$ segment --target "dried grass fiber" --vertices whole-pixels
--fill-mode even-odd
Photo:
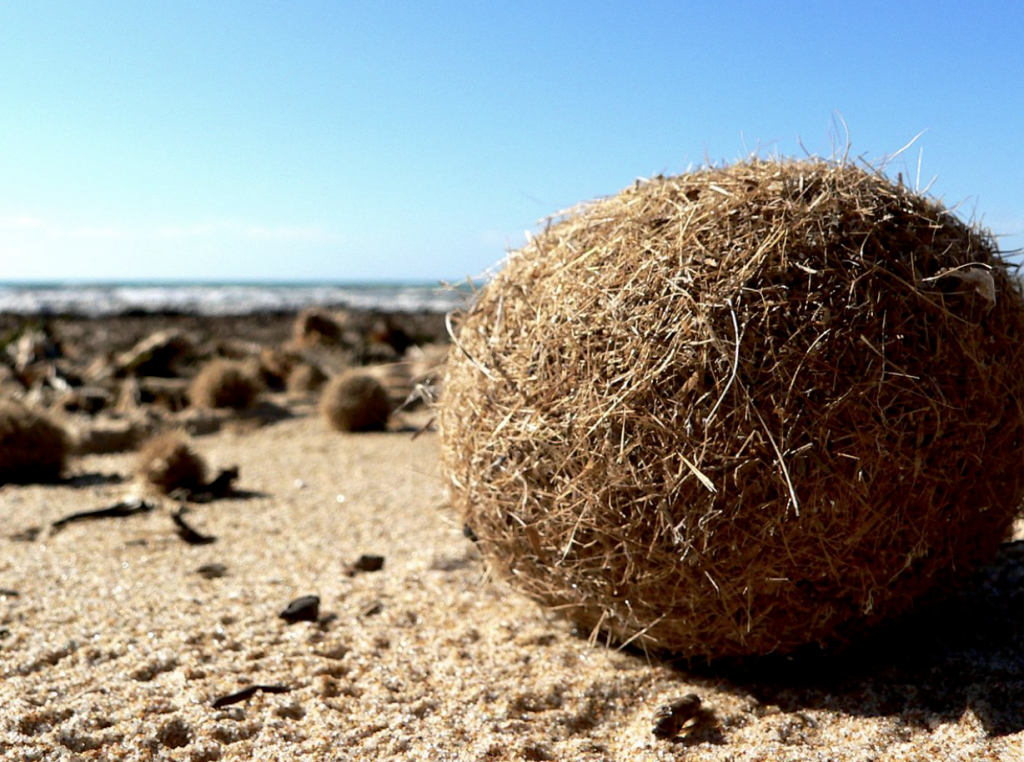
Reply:
[[[691,657],[712,658],[795,651],[806,644],[838,645],[907,608],[926,591],[942,591],[993,557],[1024,496],[1024,298],[989,236],[963,223],[944,208],[870,169],[827,161],[755,160],[646,182],[564,214],[510,259],[457,323],[457,350],[451,354],[440,415],[443,465],[454,500],[496,571],[523,591],[597,634]]]

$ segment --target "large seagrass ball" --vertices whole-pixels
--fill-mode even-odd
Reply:
[[[618,641],[705,659],[797,651],[805,645],[840,646],[878,622],[904,611],[925,592],[941,593],[993,558],[1024,496],[1024,298],[989,236],[965,224],[940,205],[871,170],[827,161],[755,160],[637,183],[616,196],[571,210],[514,254],[459,319],[441,403],[442,462],[453,500],[495,571],[530,596],[570,616],[581,626]]]

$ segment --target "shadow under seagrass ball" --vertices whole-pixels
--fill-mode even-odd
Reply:
[[[879,622],[905,611],[923,594],[942,594],[993,557],[1024,496],[1024,297],[989,235],[967,226],[937,203],[860,167],[823,161],[753,161],[637,183],[616,196],[576,208],[510,258],[457,323],[457,348],[450,356],[440,414],[443,467],[454,503],[494,569],[527,594],[614,639],[690,657],[714,658],[792,652],[810,643],[838,648]]]
[[[391,411],[391,404],[385,387],[374,377],[364,371],[350,370],[332,378],[322,392],[320,404],[321,413],[330,425],[338,431],[355,432],[382,430],[386,427]]]
[[[205,461],[193,448],[190,441],[185,435],[178,432],[169,431],[157,435],[144,444],[139,454],[135,471],[143,481],[160,492],[168,494],[178,489],[197,491],[206,484],[207,468]]]
[[[191,405],[198,408],[211,409],[227,408],[241,410],[250,407],[261,390],[261,386],[254,373],[244,362],[222,359],[215,359],[204,364],[189,386],[188,395]]]
[[[54,482],[59,479],[64,468],[69,448],[68,436],[63,428],[41,413],[13,400],[0,401],[0,484],[11,483],[21,484]]]

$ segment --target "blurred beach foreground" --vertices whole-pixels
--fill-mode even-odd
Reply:
[[[688,665],[610,646],[490,579],[471,539],[447,505],[429,401],[438,394],[447,341],[441,311],[330,309],[302,314],[290,308],[206,316],[184,310],[70,317],[0,314],[0,398],[21,400],[66,428],[72,448],[61,478],[52,484],[0,484],[0,759],[7,760],[698,760],[1022,760],[1024,750],[1024,523],[1003,546],[999,558],[957,597],[928,605],[842,654],[719,665]],[[383,385],[395,410],[381,431],[337,432],[318,412],[321,382],[354,367],[370,373]],[[166,430],[183,431],[223,488],[160,493],[138,475],[138,450],[149,437]],[[191,379],[212,359],[229,360],[254,381],[255,395],[236,408],[197,407]],[[690,693],[701,702],[684,701],[677,734],[653,732],[658,708]]]

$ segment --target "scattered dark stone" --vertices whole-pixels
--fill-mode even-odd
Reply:
[[[319,614],[319,608],[320,600],[319,596],[313,595],[298,598],[291,602],[278,616],[285,620],[289,625],[300,621],[317,621]]]
[[[97,520],[107,518],[123,518],[150,512],[155,508],[155,504],[140,500],[130,500],[121,502],[108,507],[71,514],[55,521],[51,525],[52,529],[56,530],[74,522],[90,520]]]
[[[179,537],[187,543],[193,545],[204,545],[216,542],[216,537],[205,535],[197,531],[186,522],[183,515],[183,510],[179,510],[172,514],[172,518],[176,526],[176,531]]]
[[[365,572],[374,572],[379,571],[384,567],[385,557],[377,555],[369,555],[363,554],[349,567],[349,576],[353,576],[358,573]]]
[[[213,708],[220,708],[245,701],[254,696],[257,692],[272,693],[278,694],[289,692],[293,689],[287,686],[277,685],[251,685],[238,691],[216,699],[212,704]]]
[[[7,628],[0,628],[0,640],[8,638],[10,635],[10,630]]]
[[[212,563],[208,564],[204,564],[196,569],[196,573],[207,579],[214,579],[226,576],[227,572],[227,566],[221,563]]]
[[[17,591],[12,589],[0,588],[0,597],[19,597],[21,594]]]
[[[476,543],[479,541],[478,537],[468,523],[463,525],[463,535],[468,539],[474,543]]]
[[[36,540],[41,531],[41,527],[29,527],[18,532],[12,533],[9,537],[12,541],[21,542],[32,542]]]

